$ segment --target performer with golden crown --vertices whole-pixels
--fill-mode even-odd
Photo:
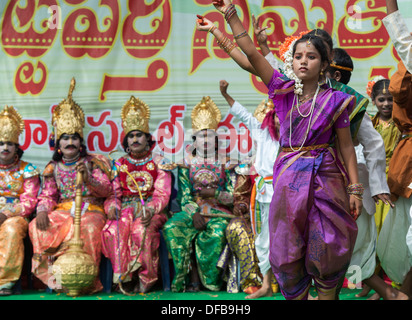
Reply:
[[[200,103],[195,106],[191,114],[193,134],[193,153],[184,158],[184,163],[178,167],[178,193],[177,198],[182,211],[174,214],[166,223],[163,230],[168,248],[174,263],[175,274],[172,284],[172,290],[176,292],[185,291],[200,291],[200,282],[208,290],[219,291],[222,285],[221,270],[216,267],[219,257],[226,244],[225,231],[232,214],[232,209],[234,194],[233,168],[227,160],[226,155],[219,156],[217,135],[216,131],[221,118],[221,112],[210,97],[203,97]]]
[[[53,275],[53,262],[66,251],[69,242],[73,236],[73,219],[75,211],[76,176],[79,171],[83,174],[83,183],[81,218],[81,237],[84,243],[84,251],[91,256],[97,268],[100,264],[101,254],[101,233],[106,221],[106,216],[104,208],[104,201],[113,191],[110,179],[110,162],[105,156],[88,154],[83,143],[84,112],[81,108],[71,97],[76,83],[73,77],[69,91],[68,98],[63,100],[53,111],[52,122],[55,132],[55,151],[53,155],[53,160],[48,163],[43,173],[43,181],[42,190],[38,198],[37,217],[29,224],[29,233],[33,246],[32,273],[49,287],[55,289],[60,289],[58,277]],[[99,291],[103,288],[97,277],[93,284],[83,290],[85,294]]]
[[[35,209],[37,202],[37,197],[40,185],[39,171],[35,166],[22,160],[23,151],[19,146],[19,136],[24,128],[24,122],[20,114],[11,106],[6,106],[0,114],[0,296],[8,295],[12,294],[12,288],[21,275],[24,257],[24,245],[23,240],[27,233],[29,217]]]
[[[108,220],[102,232],[103,244],[103,254],[110,259],[114,272],[113,283],[125,282],[128,290],[134,287],[134,291],[144,293],[149,291],[158,279],[159,263],[159,257],[158,250],[160,242],[160,236],[159,231],[167,220],[167,216],[164,211],[168,204],[171,192],[171,173],[166,170],[163,157],[153,153],[154,144],[149,129],[150,110],[149,106],[138,98],[132,96],[122,108],[121,113],[122,124],[125,135],[123,142],[123,148],[127,154],[116,161],[112,176],[114,192],[112,196],[105,201],[108,208]]]

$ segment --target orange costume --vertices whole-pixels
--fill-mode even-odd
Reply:
[[[4,291],[11,289],[20,277],[24,258],[24,246],[23,239],[26,237],[28,225],[28,219],[35,209],[37,202],[37,196],[40,186],[39,172],[35,166],[22,160],[16,155],[14,161],[10,164],[0,166],[0,213],[6,216],[4,222],[0,224],[0,290]],[[19,114],[11,107],[6,107],[0,114],[0,141],[5,142],[14,142],[17,146],[19,135],[23,129],[24,123]]]

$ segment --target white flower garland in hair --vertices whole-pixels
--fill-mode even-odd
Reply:
[[[279,49],[280,56],[284,63],[285,70],[284,71],[285,75],[290,79],[295,81],[294,93],[298,95],[302,95],[303,91],[303,86],[302,82],[293,71],[293,48],[297,40],[298,40],[304,35],[310,32],[310,30],[301,32],[298,36],[291,36],[285,39],[284,44],[283,42]]]
[[[303,91],[303,85],[301,79],[299,79],[293,70],[293,49],[294,45],[298,39],[296,39],[290,43],[289,49],[285,52],[284,57],[283,55],[284,59],[285,74],[288,78],[295,81],[294,89],[294,93],[298,95],[302,95]]]

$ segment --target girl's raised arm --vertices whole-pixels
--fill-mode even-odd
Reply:
[[[230,0],[221,0],[217,1],[212,1],[217,10],[221,12],[225,15],[225,18],[231,28],[237,43],[242,51],[247,57],[257,74],[266,85],[269,83],[273,75],[273,68],[263,55],[259,53],[249,35],[242,24],[239,18],[235,7]]]

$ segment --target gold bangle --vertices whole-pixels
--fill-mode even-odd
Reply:
[[[213,33],[213,31],[217,29],[218,28],[214,25],[211,25],[213,26],[209,28],[208,32]]]
[[[363,197],[359,196],[355,194],[349,194],[351,195],[357,199],[357,200],[362,201],[363,201]]]
[[[236,44],[232,43],[231,42],[231,46],[225,50],[227,53],[228,54],[230,54],[232,50],[236,47]]]

